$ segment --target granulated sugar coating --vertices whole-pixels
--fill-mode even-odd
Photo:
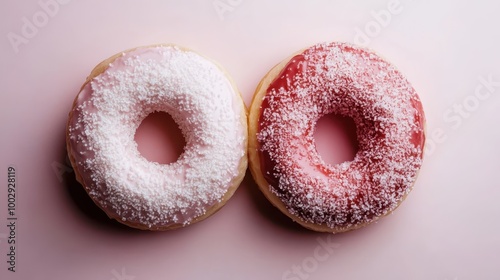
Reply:
[[[69,137],[69,153],[74,159],[75,168],[81,175],[87,191],[92,198],[110,217],[135,224],[141,228],[159,229],[174,224],[186,225],[206,212],[208,208],[219,202],[227,192],[238,172],[240,161],[245,156],[246,142],[246,129],[240,120],[246,111],[239,96],[222,70],[210,61],[195,53],[170,46],[141,48],[125,53],[114,61],[107,70],[87,83],[78,96],[68,125]],[[133,135],[145,116],[156,111],[168,112],[179,126],[186,141],[185,149],[176,162],[169,164],[160,164],[148,161],[139,152]]]
[[[341,231],[371,222],[395,209],[412,188],[422,162],[424,141],[424,115],[419,98],[410,84],[396,68],[372,52],[351,45],[341,43],[317,44],[294,57],[270,85],[262,102],[257,139],[260,147],[260,160],[262,172],[272,192],[284,203],[287,210],[304,221],[316,224],[323,224]],[[313,136],[316,123],[319,118],[330,113],[351,117],[356,125],[359,150],[352,161],[334,165],[325,164],[317,152]]]

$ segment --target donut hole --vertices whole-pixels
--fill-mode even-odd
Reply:
[[[322,159],[328,164],[334,165],[353,160],[358,150],[358,144],[355,121],[349,117],[339,115],[332,113],[324,116],[319,119],[315,127],[314,136],[316,148]]]
[[[177,161],[179,157],[182,153],[186,144],[183,134],[178,125],[168,113],[164,112],[153,112],[146,117],[139,126],[136,131],[134,138],[137,144],[139,153],[148,160],[162,164],[168,164]]]

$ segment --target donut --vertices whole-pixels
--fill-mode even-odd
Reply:
[[[259,188],[270,202],[282,212],[304,227],[316,231],[337,233],[356,229],[369,224],[390,213],[403,201],[412,188],[422,163],[425,138],[424,129],[425,118],[421,102],[414,89],[403,75],[392,65],[373,52],[348,43],[333,42],[317,44],[294,54],[277,65],[262,79],[256,90],[249,112],[249,163],[251,172]],[[359,149],[352,160],[337,164],[326,164],[317,151],[313,135],[318,118],[330,114],[354,119]]]
[[[174,45],[155,45],[132,49],[113,56],[98,64],[84,83],[72,106],[67,125],[66,141],[68,154],[77,178],[93,201],[111,218],[130,227],[147,230],[168,230],[186,226],[204,220],[222,207],[234,193],[244,176],[247,166],[247,111],[240,94],[235,85],[225,71],[213,61],[191,50]],[[165,164],[149,161],[141,155],[134,140],[135,132],[143,120],[152,112],[167,112],[179,127],[186,142],[183,152],[174,163]]]

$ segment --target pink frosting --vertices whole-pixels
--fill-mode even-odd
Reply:
[[[419,98],[412,86],[396,68],[369,50],[342,43],[317,44],[294,57],[270,85],[262,102],[258,133],[262,174],[266,179],[272,192],[280,198],[290,212],[306,222],[325,225],[338,231],[347,230],[361,224],[372,222],[397,207],[405,195],[410,191],[422,162],[424,142],[424,114]],[[314,144],[314,128],[318,118],[331,113],[352,117],[356,125],[359,150],[354,160],[336,165],[326,164],[319,155]]]
[[[224,196],[232,180],[237,176],[240,161],[245,154],[246,131],[240,121],[245,109],[237,93],[223,72],[214,64],[196,53],[171,46],[141,48],[125,53],[114,61],[104,72],[87,83],[77,97],[72,117],[69,121],[69,152],[73,156],[75,167],[82,176],[84,186],[91,197],[111,217],[154,229],[176,224],[188,225],[194,218],[201,216]],[[134,137],[135,131],[146,116],[155,111],[163,111],[169,113],[179,126],[186,140],[185,150],[176,162],[169,164],[160,164],[146,160],[139,152]]]

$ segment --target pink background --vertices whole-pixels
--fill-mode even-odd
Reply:
[[[244,0],[166,1],[61,1],[56,6],[54,0],[28,1],[5,0],[0,3],[0,82],[2,86],[0,104],[0,279],[75,280],[101,279],[105,280],[190,279],[406,279],[438,280],[500,279],[500,190],[498,181],[500,131],[497,124],[500,119],[500,66],[499,4],[494,1],[442,1],[426,2],[403,0],[349,1],[248,1]],[[72,102],[86,76],[97,63],[115,53],[133,47],[157,43],[176,43],[196,50],[218,61],[232,75],[249,106],[256,84],[270,68],[293,52],[317,42],[333,40],[364,43],[392,62],[406,75],[420,94],[427,118],[428,152],[415,189],[395,213],[375,224],[353,232],[331,236],[302,229],[272,207],[258,191],[249,173],[235,195],[220,212],[203,222],[184,229],[168,232],[146,232],[130,229],[110,221],[91,203],[65,162],[65,122]],[[7,168],[11,163],[17,169],[17,273],[7,272]],[[350,151],[337,155],[352,144],[338,130],[326,131],[334,125],[326,119],[318,128],[319,149],[328,161],[350,158]],[[138,141],[149,147],[160,147],[160,160],[176,154],[180,140],[157,128],[154,120],[145,124]],[[9,42],[14,33],[25,38],[18,46]],[[481,77],[495,81],[488,89],[481,82]],[[29,23],[38,24],[37,31],[22,29]],[[163,146],[158,139],[177,143]],[[46,12],[43,7],[46,2],[53,3]],[[321,244],[336,243],[326,249]],[[458,105],[466,109],[460,115]]]

